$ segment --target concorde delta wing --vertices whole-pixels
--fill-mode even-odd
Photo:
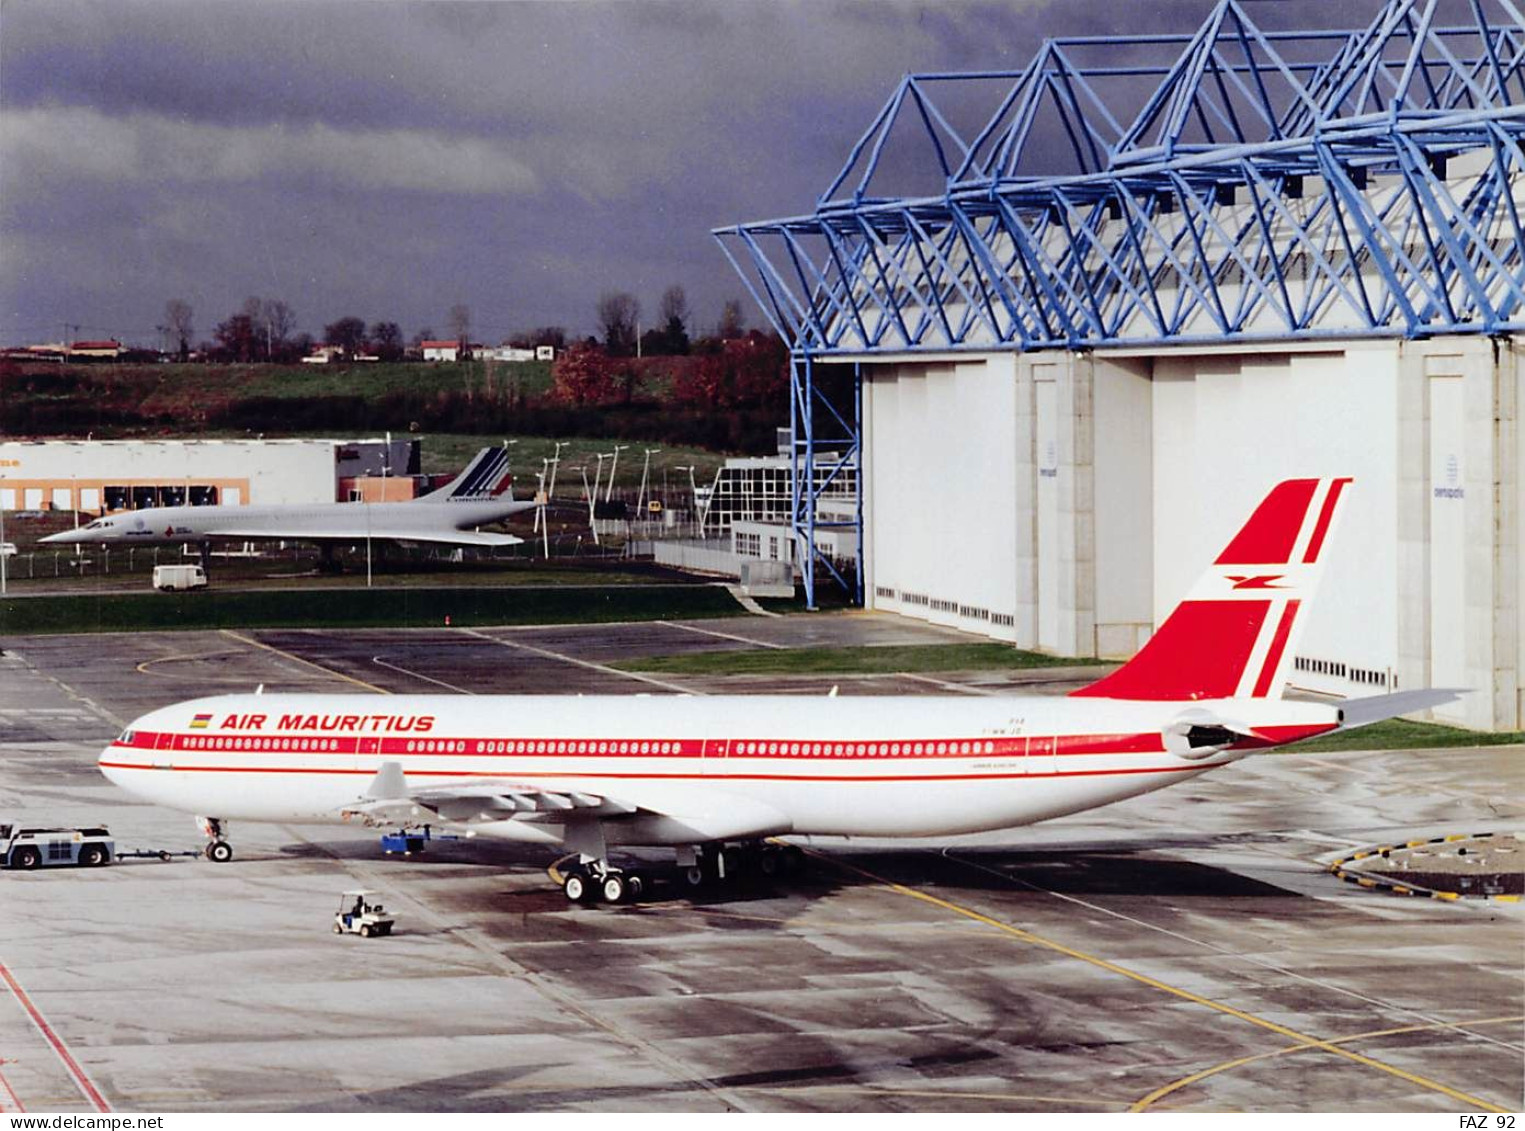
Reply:
[[[328,541],[351,542],[368,538],[376,541],[417,542],[437,543],[456,546],[504,547],[521,544],[523,540],[513,535],[467,530],[392,529],[382,528],[343,531],[296,527],[286,529],[268,526],[244,528],[233,523],[206,530],[201,537],[222,541],[266,541],[280,539],[295,541]]]

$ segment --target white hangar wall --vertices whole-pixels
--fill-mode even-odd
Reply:
[[[1348,696],[1432,685],[1473,689],[1435,717],[1480,728],[1513,729],[1525,725],[1525,638],[1517,623],[1525,598],[1520,503],[1525,438],[1516,426],[1516,407],[1525,391],[1525,338],[1448,337],[1424,341],[1352,340],[1246,347],[984,354],[873,361],[864,365],[863,460],[866,604],[1059,654],[1124,658],[1138,649],[1274,482],[1299,475],[1355,476],[1318,599],[1298,645],[1294,684]]]

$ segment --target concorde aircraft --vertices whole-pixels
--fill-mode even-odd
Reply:
[[[568,898],[619,901],[638,895],[643,878],[610,862],[611,848],[674,845],[682,881],[698,885],[752,864],[766,872],[784,862],[765,838],[799,835],[938,837],[1017,826],[1122,800],[1216,770],[1250,753],[1449,701],[1453,692],[1417,691],[1330,704],[1282,699],[1285,676],[1349,479],[1292,479],[1275,486],[1189,594],[1131,662],[1066,697],[492,696],[232,695],[188,701],[146,713],[101,753],[100,767],[114,783],[155,803],[200,814],[212,860],[230,859],[226,820],[450,825],[478,835],[562,847],[569,855],[560,875]]]
[[[39,540],[48,544],[207,544],[220,541],[303,541],[327,544],[385,540],[410,543],[425,542],[462,546],[500,547],[521,543],[517,536],[474,529],[535,507],[535,502],[513,500],[507,448],[483,447],[463,471],[448,484],[414,501],[373,504],[351,502],[296,505],[215,505],[148,508],[103,516],[76,530],[62,532]]]

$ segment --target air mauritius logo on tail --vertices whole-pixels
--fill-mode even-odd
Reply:
[[[1220,698],[1280,698],[1304,609],[1316,590],[1325,545],[1350,478],[1290,479],[1275,486],[1232,541],[1134,659],[1117,672],[1074,694],[1083,697],[1147,700],[1186,700]]]

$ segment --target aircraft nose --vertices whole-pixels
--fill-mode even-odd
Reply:
[[[39,544],[68,544],[83,541],[83,531],[63,531],[39,539]]]

